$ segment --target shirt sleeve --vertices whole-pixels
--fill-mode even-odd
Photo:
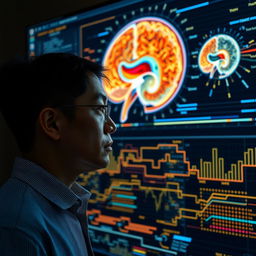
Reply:
[[[25,233],[19,230],[13,229],[4,228],[0,228],[0,252],[1,256],[47,256],[40,246],[34,241]]]

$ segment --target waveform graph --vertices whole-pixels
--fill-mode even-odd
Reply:
[[[130,252],[138,250],[147,253],[152,250],[156,254],[168,253],[172,255],[179,255],[177,244],[184,243],[186,250],[203,244],[202,238],[213,239],[229,237],[229,244],[222,243],[222,247],[229,246],[237,240],[243,248],[246,239],[250,239],[249,246],[253,247],[256,232],[255,225],[256,192],[254,186],[256,179],[256,156],[255,139],[246,140],[238,138],[201,139],[197,137],[193,138],[186,139],[154,140],[133,140],[129,139],[125,142],[119,141],[113,149],[114,153],[110,155],[111,162],[107,168],[81,176],[80,183],[90,189],[92,196],[88,209],[88,218],[94,244],[105,246],[116,243],[115,251],[117,255],[122,255],[123,251]],[[242,144],[244,145],[234,152],[234,148]]]
[[[176,28],[169,21],[156,17],[143,17],[132,21],[126,25],[117,33],[109,44],[103,59],[103,65],[108,68],[107,76],[112,83],[104,83],[105,91],[112,102],[122,104],[120,116],[120,122],[124,123],[128,119],[130,110],[134,102],[138,99],[143,108],[145,114],[156,112],[168,105],[177,95],[182,85],[186,70],[186,50],[182,39]]]
[[[130,250],[130,247],[128,241],[117,236],[113,242],[113,237],[112,237],[108,234],[96,234],[94,231],[90,230],[89,229],[90,238],[92,242],[97,243],[95,242],[100,242],[104,245],[109,247],[110,249],[110,253],[114,254],[115,255],[122,255],[131,256],[133,255]]]

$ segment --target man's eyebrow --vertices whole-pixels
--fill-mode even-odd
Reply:
[[[96,93],[93,98],[93,99],[98,100],[99,99],[103,99],[104,102],[107,102],[108,99],[106,95],[102,93]]]

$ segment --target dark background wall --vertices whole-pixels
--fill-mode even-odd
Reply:
[[[26,26],[30,25],[49,19],[79,11],[85,9],[97,6],[112,1],[102,0],[90,0],[92,1],[84,0],[32,0],[2,0],[0,6],[0,63],[4,62],[14,57],[25,55],[26,48],[25,39],[25,30]],[[1,115],[0,116],[0,185],[9,177],[11,166],[12,166],[14,157],[19,154],[19,152],[14,139],[8,129]],[[3,93],[3,88],[1,87],[0,93]]]

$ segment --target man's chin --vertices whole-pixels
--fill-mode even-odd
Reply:
[[[109,162],[109,157],[106,158],[108,159],[103,160],[101,164],[99,165],[98,169],[102,169],[106,168],[109,164],[110,160]]]
[[[99,159],[98,161],[93,161],[95,162],[85,160],[81,161],[80,168],[78,168],[82,170],[82,172],[86,172],[93,171],[106,168],[108,166],[109,162],[109,157],[107,157],[103,159]]]

